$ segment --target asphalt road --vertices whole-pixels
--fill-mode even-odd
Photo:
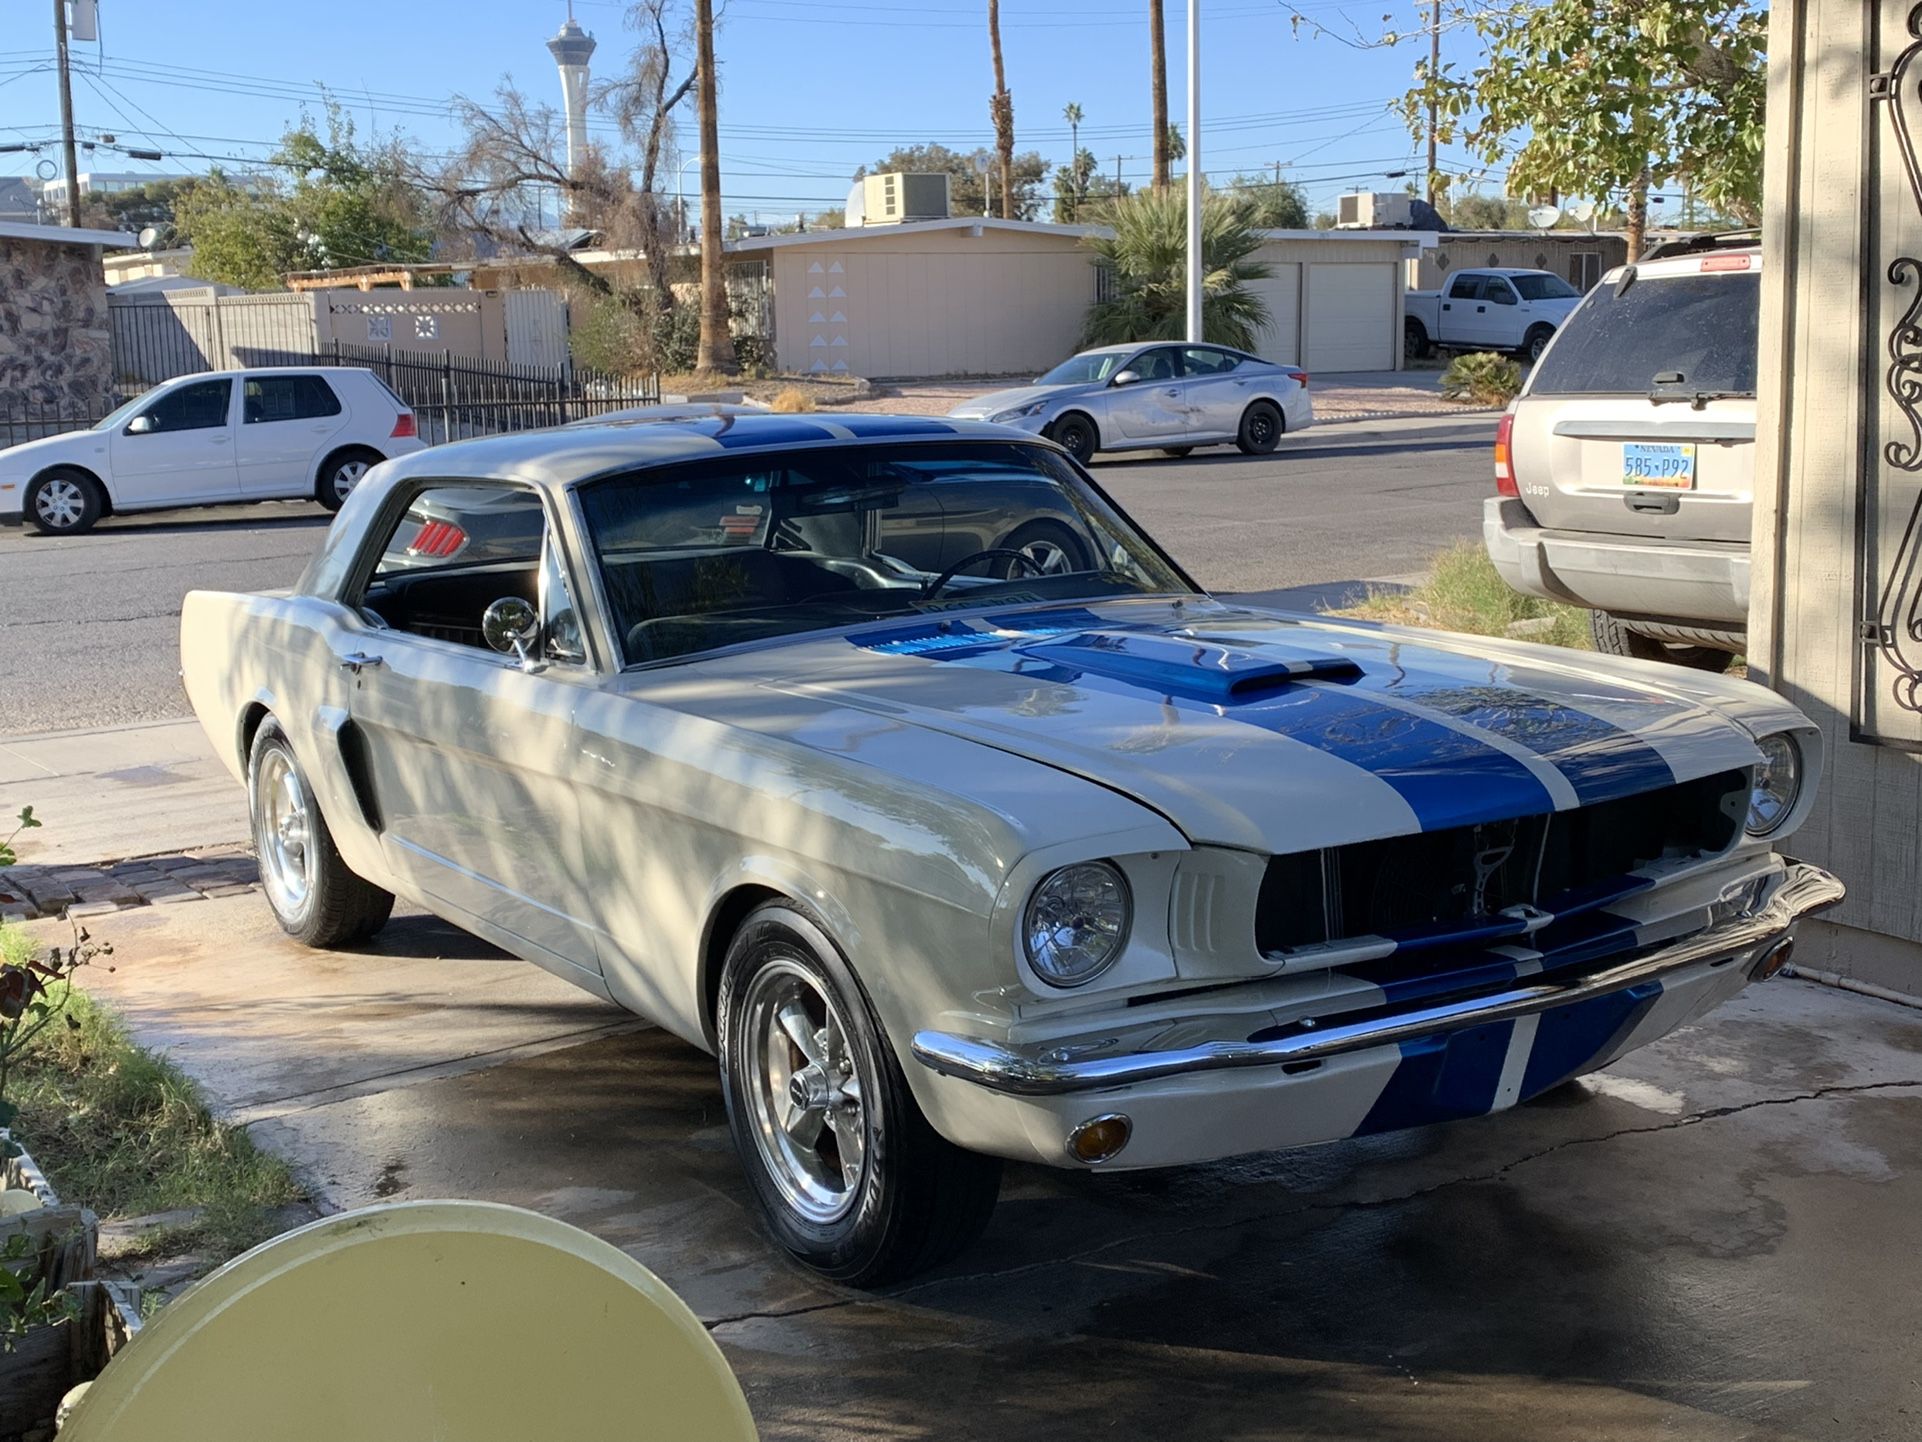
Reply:
[[[1292,438],[1271,458],[1250,459],[1229,451],[1203,452],[1181,461],[1162,458],[1098,461],[1096,477],[1207,587],[1228,592],[1307,587],[1303,600],[1342,593],[1348,583],[1418,574],[1438,547],[1479,534],[1480,499],[1489,489],[1491,420],[1376,432],[1361,426],[1330,426]],[[177,617],[182,596],[190,589],[262,590],[294,583],[325,531],[328,515],[312,503],[270,503],[145,515],[108,521],[92,534],[63,540],[0,527],[0,623],[6,630],[9,660],[0,670],[0,736],[184,717],[188,709],[177,679]]]

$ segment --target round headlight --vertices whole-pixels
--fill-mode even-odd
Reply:
[[[1776,831],[1791,812],[1799,795],[1801,763],[1800,749],[1790,735],[1779,733],[1759,738],[1757,744],[1763,759],[1755,770],[1747,826],[1750,835],[1764,836]]]
[[[1028,902],[1023,921],[1023,943],[1030,963],[1043,980],[1056,987],[1077,987],[1095,978],[1115,962],[1126,943],[1131,924],[1132,903],[1126,880],[1115,866],[1103,861],[1066,866],[1044,877]]]

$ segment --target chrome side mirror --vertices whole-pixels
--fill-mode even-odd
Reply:
[[[540,634],[539,616],[534,606],[521,597],[510,596],[499,599],[489,605],[483,615],[482,628],[483,636],[489,647],[502,654],[512,654],[518,659],[523,669],[532,672],[543,668],[530,649]]]
[[[1141,378],[1138,372],[1131,369],[1125,369],[1116,373],[1110,384],[1117,387],[1131,385],[1137,383]]]
[[[129,421],[125,429],[127,434],[144,434],[153,432],[158,428],[154,419],[150,414],[141,414]]]

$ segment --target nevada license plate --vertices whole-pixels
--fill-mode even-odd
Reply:
[[[1622,482],[1628,486],[1691,489],[1695,485],[1696,447],[1694,443],[1672,444],[1627,443],[1623,445]]]

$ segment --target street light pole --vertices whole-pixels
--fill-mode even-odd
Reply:
[[[1200,49],[1200,0],[1188,0],[1188,57],[1187,216],[1186,337],[1191,344],[1205,340],[1203,317],[1201,78]]]
[[[65,10],[66,0],[54,0],[53,9],[56,38],[58,82],[66,182],[67,226],[78,229],[80,222],[80,207],[77,176],[77,161],[69,62],[69,44]]]

